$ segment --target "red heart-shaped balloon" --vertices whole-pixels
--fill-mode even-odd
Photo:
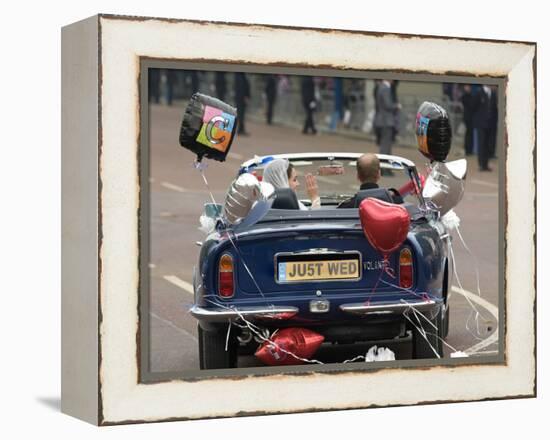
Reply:
[[[405,240],[409,231],[410,219],[408,212],[403,206],[389,203],[373,198],[367,198],[360,203],[359,210],[360,218],[363,230],[366,237],[372,246],[386,256],[397,249]]]
[[[309,359],[313,356],[324,340],[324,336],[310,330],[302,328],[286,328],[277,332],[271,339],[272,342],[266,341],[257,349],[255,356],[267,365],[275,366],[282,365],[298,365],[304,362],[296,358]],[[294,353],[295,357],[288,353]]]

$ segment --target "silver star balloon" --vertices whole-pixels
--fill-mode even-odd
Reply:
[[[440,215],[442,216],[455,207],[461,200],[464,194],[465,182],[467,171],[467,163],[466,159],[460,159],[455,161],[445,163],[443,162],[435,162],[430,173],[427,178],[422,192],[424,198],[436,209],[440,211]]]
[[[244,173],[239,176],[231,185],[227,193],[223,210],[223,215],[229,224],[235,224],[239,222],[249,214],[254,204],[258,201],[267,199],[274,191],[273,186],[265,182],[259,182],[255,176],[249,173]]]

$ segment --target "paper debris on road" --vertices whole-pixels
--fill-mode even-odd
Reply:
[[[365,362],[389,361],[395,360],[395,356],[394,352],[387,348],[383,347],[378,348],[376,345],[369,349],[365,357]]]
[[[468,357],[470,356],[466,353],[462,351],[457,351],[450,354],[451,359],[452,358],[463,358]]]

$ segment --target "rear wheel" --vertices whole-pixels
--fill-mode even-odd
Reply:
[[[212,369],[235,368],[237,365],[237,351],[238,345],[235,333],[234,331],[230,333],[228,342],[227,335],[228,326],[226,325],[219,329],[206,331],[199,324],[198,332],[200,369]],[[226,349],[226,341],[227,341],[227,350]]]
[[[448,336],[449,330],[449,326],[450,308],[448,296],[449,278],[448,271],[449,273],[448,264],[447,262],[445,266],[443,285],[443,296],[445,303],[445,314],[442,320],[443,321],[442,326],[441,336],[444,340]]]
[[[413,357],[415,359],[431,359],[441,357],[443,356],[442,329],[443,324],[442,315],[442,311],[441,308],[436,317],[428,321],[427,317],[425,318],[419,314],[415,314],[409,317],[414,324],[412,327]]]
[[[441,337],[444,339],[448,336],[449,331],[450,319],[450,308],[448,303],[446,306],[445,316],[443,320],[442,331]]]

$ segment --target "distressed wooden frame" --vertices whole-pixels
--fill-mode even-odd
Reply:
[[[62,306],[62,411],[98,425],[278,413],[534,396],[536,392],[535,286],[536,130],[535,126],[536,44],[527,43],[311,29],[100,15],[63,28],[62,38],[63,105],[62,110],[63,209]],[[140,133],[139,86],[140,62],[143,58],[197,62],[217,60],[225,63],[448,75],[505,79],[506,89],[505,271],[506,361],[499,364],[414,367],[364,371],[317,372],[239,377],[224,377],[145,384],[139,382],[139,145]]]

